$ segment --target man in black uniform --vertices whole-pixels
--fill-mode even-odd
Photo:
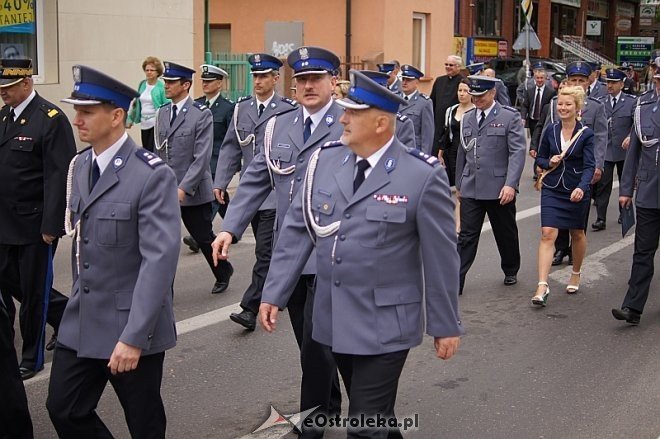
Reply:
[[[212,179],[215,179],[216,170],[220,149],[231,122],[235,104],[221,95],[223,80],[229,76],[226,71],[218,67],[204,63],[200,68],[202,69],[201,79],[204,96],[195,99],[195,101],[209,108],[213,115],[213,143],[210,166]],[[218,212],[223,219],[226,211],[229,198],[228,193],[222,204],[216,200],[212,200],[212,220]],[[199,252],[199,246],[192,236],[188,235],[183,238],[183,242],[195,253]]]
[[[53,278],[53,255],[57,239],[64,234],[65,188],[68,165],[76,150],[71,125],[61,110],[38,95],[33,88],[31,60],[0,60],[0,96],[6,105],[0,111],[0,225],[0,288],[12,322],[15,311],[12,296],[21,302],[19,314],[23,342],[20,370],[23,379],[29,379],[44,367],[44,343],[46,316],[50,314],[50,322],[56,331],[66,304],[66,297],[55,291],[51,291]]]

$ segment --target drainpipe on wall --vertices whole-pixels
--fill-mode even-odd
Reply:
[[[210,35],[209,12],[209,0],[204,0],[204,41],[205,61],[206,65],[211,63],[212,55],[210,51]]]
[[[351,0],[346,0],[346,42],[345,40],[346,48],[345,47],[346,62],[345,77],[348,78],[348,71],[350,70],[351,50],[351,14],[352,16]]]

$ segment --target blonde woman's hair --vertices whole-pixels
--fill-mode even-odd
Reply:
[[[347,80],[340,80],[338,81],[337,82],[337,86],[340,90],[343,96],[341,97],[347,97],[351,82]]]
[[[569,86],[561,89],[558,95],[564,95],[573,97],[575,103],[578,110],[581,110],[584,106],[585,97],[585,93],[584,89],[580,86]]]

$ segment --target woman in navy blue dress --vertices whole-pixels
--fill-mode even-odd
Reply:
[[[548,278],[554,251],[554,245],[559,229],[569,229],[573,244],[573,272],[566,288],[567,293],[572,294],[578,291],[582,264],[586,251],[586,236],[584,230],[585,219],[589,208],[590,192],[590,184],[595,168],[593,131],[579,121],[580,111],[584,104],[585,94],[581,87],[566,87],[560,91],[557,102],[558,121],[548,126],[543,133],[535,164],[544,170],[548,170],[541,183],[541,239],[538,251],[538,266],[539,278],[538,287],[532,301],[534,305],[545,306],[549,293]]]

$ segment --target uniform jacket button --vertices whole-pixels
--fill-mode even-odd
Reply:
[[[84,288],[83,286],[83,292],[85,293],[89,293],[89,287],[85,286]]]
[[[349,213],[345,213],[345,215],[344,215],[346,219],[350,219],[352,215]]]
[[[88,262],[84,262],[83,265],[84,268],[87,269],[89,268],[90,264]]]
[[[300,182],[302,179],[299,175],[297,178],[296,176],[296,181]]]
[[[337,279],[334,283],[334,285],[338,287],[339,286],[341,285],[340,281],[338,280]]]
[[[342,260],[342,258],[340,257],[336,257],[335,260],[337,264],[341,264]]]
[[[89,218],[89,213],[87,212],[86,213],[85,212],[83,216],[85,219]]]
[[[346,239],[346,235],[343,234],[339,236],[339,238],[342,242],[343,241]]]
[[[85,237],[84,236],[83,241],[85,244],[89,243],[89,238]]]

